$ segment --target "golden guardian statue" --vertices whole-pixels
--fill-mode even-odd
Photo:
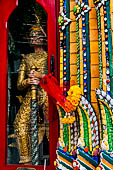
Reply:
[[[31,43],[34,47],[34,53],[26,54],[28,55],[23,55],[23,58],[21,62],[18,75],[18,79],[17,86],[19,90],[22,90],[27,89],[27,92],[23,100],[14,122],[15,134],[16,136],[19,153],[20,159],[19,163],[24,164],[36,164],[34,165],[40,164],[38,152],[39,152],[39,146],[43,139],[45,132],[45,125],[46,127],[46,135],[49,140],[48,129],[48,98],[46,92],[38,85],[40,81],[40,80],[43,76],[44,75],[48,73],[48,56],[46,50],[45,52],[45,47],[47,43],[47,37],[45,32],[42,26],[39,18],[37,18],[37,24],[32,26],[32,27],[30,31],[30,41]],[[35,138],[36,136],[37,138],[36,147],[38,147],[36,150],[38,156],[37,161],[39,163],[33,163],[32,159],[32,153],[35,149],[32,148],[32,143],[35,143],[32,132],[34,127]],[[34,107],[30,104],[34,101],[38,104],[33,108],[30,107]],[[31,112],[33,111],[35,112],[35,117],[37,118],[32,118]],[[35,128],[35,127],[35,125],[38,130],[37,132]],[[33,124],[34,119],[36,124]]]

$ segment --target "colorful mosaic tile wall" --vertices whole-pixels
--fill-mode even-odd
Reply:
[[[89,42],[89,47],[85,48],[88,49],[90,53],[87,52],[87,50],[85,54],[85,49],[83,44],[86,41],[84,37],[83,32],[87,24],[83,23],[83,14],[76,22],[76,16],[75,16],[73,11],[75,6],[75,0],[71,0],[67,2],[69,3],[69,9],[68,18],[72,21],[68,24],[69,34],[68,36],[69,40],[69,46],[68,50],[69,54],[68,61],[69,59],[68,81],[68,85],[72,86],[70,85],[76,84],[82,88],[83,93],[86,97],[92,104],[98,116],[99,111],[98,110],[97,101],[95,93],[95,88],[101,88],[106,92],[110,93],[110,86],[112,86],[112,78],[110,78],[110,67],[113,67],[109,64],[113,62],[111,61],[110,61],[112,57],[112,45],[110,47],[111,42],[112,42],[106,32],[104,32],[108,30],[108,35],[111,27],[111,35],[113,34],[112,32],[113,28],[113,24],[109,19],[109,24],[107,21],[107,25],[105,20],[110,18],[112,20],[113,16],[113,6],[111,0],[110,2],[110,7],[108,3],[109,9],[106,10],[110,12],[110,17],[107,14],[107,18],[104,13],[106,13],[105,8],[105,4],[103,7],[103,3],[96,11],[95,5],[93,1],[89,0],[88,5],[91,9],[88,13],[89,31],[87,36],[90,38],[87,43],[87,47]],[[63,74],[63,49],[62,49],[60,54],[60,84],[62,88],[64,86],[63,75],[65,72]],[[108,50],[109,56],[105,56],[107,55],[107,51],[105,51],[111,48],[111,49],[110,53]],[[63,11],[63,2],[65,1],[61,1],[61,7]],[[60,35],[63,40],[63,32],[60,32]],[[89,55],[89,62],[88,60],[87,56]],[[84,73],[88,71],[89,69],[89,73]],[[85,71],[85,66],[87,67],[86,69]],[[109,42],[109,46],[108,45],[108,40]],[[83,3],[81,0],[81,4]],[[84,55],[86,55],[86,59],[85,57]],[[109,63],[106,62],[111,62]],[[69,79],[70,76],[70,81]]]
[[[61,169],[65,170],[68,169],[73,170],[77,169],[96,170],[113,170],[113,61],[112,57],[113,37],[113,0],[109,1],[110,0],[79,0],[60,0],[60,15],[64,16],[63,22],[59,21],[60,29],[60,84],[63,89],[63,92],[66,97],[69,93],[67,94],[69,87],[73,89],[73,85],[77,85],[81,89],[82,95],[76,109],[68,113],[60,107],[58,108],[60,125],[60,131],[59,142],[57,150],[57,170]],[[68,10],[68,14],[66,14],[66,10]],[[67,5],[68,4],[69,8],[67,9]],[[67,39],[69,41],[67,44]],[[66,32],[69,31],[69,34]],[[67,49],[68,44],[69,46]]]

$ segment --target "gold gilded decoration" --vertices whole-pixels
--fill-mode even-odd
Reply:
[[[19,73],[17,85],[18,89],[22,90],[28,87],[28,90],[23,100],[19,110],[16,116],[14,124],[16,139],[17,137],[17,142],[20,158],[20,159],[19,163],[23,163],[26,164],[31,162],[31,148],[30,141],[31,143],[30,132],[30,123],[31,103],[31,99],[33,98],[37,99],[39,110],[38,114],[37,112],[38,122],[38,126],[39,131],[38,135],[39,139],[39,144],[42,142],[44,134],[45,134],[45,123],[44,118],[47,117],[48,113],[48,98],[46,93],[39,85],[38,90],[36,90],[36,86],[32,86],[32,90],[31,88],[28,84],[27,82],[27,78],[29,73],[32,69],[34,67],[36,71],[40,72],[42,74],[47,74],[48,70],[47,61],[47,53],[43,51],[39,51],[41,52],[32,53],[24,56],[23,57],[19,70]],[[47,123],[46,128],[46,134],[48,137],[49,138],[49,128]]]
[[[34,168],[26,168],[20,167],[15,170],[37,170]]]
[[[31,96],[32,100],[35,100],[37,98],[37,94],[36,93],[37,87],[35,85],[31,85]]]
[[[48,70],[47,63],[47,53],[43,51],[39,51],[41,52],[32,53],[25,56],[24,59],[27,67],[26,70],[27,71],[29,72],[34,66],[36,70],[42,74],[47,74]],[[38,60],[37,58],[38,55]]]
[[[16,96],[18,99],[20,103],[22,103],[24,98],[21,96]]]
[[[17,146],[16,142],[14,143],[12,143],[7,146],[11,147],[16,147],[17,149]]]

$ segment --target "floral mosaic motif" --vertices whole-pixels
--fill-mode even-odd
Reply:
[[[61,31],[65,30],[66,26],[71,22],[71,19],[67,18],[65,14],[63,13],[65,12],[60,12],[59,18],[58,19],[59,27],[60,31]]]
[[[107,93],[102,90],[98,89],[96,89],[96,94],[100,107],[101,120],[102,122],[101,121],[102,125],[102,136],[101,134],[102,138],[101,149],[102,151],[106,151],[107,153],[111,154],[111,157],[113,157],[112,154],[113,156],[112,152],[113,154],[113,141],[112,143],[113,139],[113,100]]]
[[[77,86],[71,86],[68,92],[68,96],[67,96],[65,101],[64,106],[61,106],[61,104],[57,103],[57,107],[59,115],[60,123],[61,124],[60,129],[60,135],[58,143],[58,148],[61,147],[61,149],[65,152],[71,152],[72,155],[75,154],[75,147],[74,147],[76,143],[75,138],[76,134],[75,136],[76,126],[76,115],[75,111],[80,101],[81,93],[81,89]]]
[[[108,95],[105,91],[98,89],[94,90],[96,91],[97,98],[98,98],[104,101],[104,103],[105,101],[107,105],[108,105],[112,112],[113,114],[113,99],[109,96],[111,95]]]
[[[75,5],[73,10],[75,17],[76,15],[76,19],[77,21],[80,17],[86,15],[84,14],[88,12],[92,9],[87,5],[84,4],[86,3],[79,3],[81,2],[77,0],[75,1],[76,5]]]
[[[78,169],[80,169],[81,165],[80,164],[76,159],[79,154],[79,152],[86,156],[86,157],[90,157],[94,163],[96,160],[96,167],[98,164],[98,157],[97,159],[99,152],[99,132],[97,118],[95,113],[94,110],[91,105],[84,96],[81,96],[81,89],[77,86],[73,86],[69,89],[68,94],[66,98],[66,110],[58,103],[57,107],[59,115],[60,127],[60,134],[59,139],[57,145],[57,157],[56,164],[57,162],[56,168],[61,169],[69,168],[73,170]],[[77,122],[79,119],[80,126],[80,130],[78,129]],[[70,107],[70,103],[71,105],[71,110]],[[84,125],[88,124],[87,125],[87,126]],[[87,142],[86,140],[87,137]],[[68,162],[67,160],[68,157]]]
[[[96,11],[97,10],[103,5],[104,5],[107,0],[93,0],[95,7]]]
[[[84,111],[86,111],[87,115],[88,120],[89,118],[88,128],[92,129],[91,130],[89,133],[89,134],[92,144],[90,143],[91,146],[89,146],[93,148],[91,149],[93,157],[94,155],[98,154],[97,151],[99,147],[99,132],[97,119],[96,114],[93,108],[86,98],[83,96],[82,95],[80,102],[80,103],[79,105],[83,107]]]

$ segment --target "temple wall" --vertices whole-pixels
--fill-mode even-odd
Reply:
[[[74,83],[77,82],[77,46],[76,31],[76,25],[75,16],[73,14],[73,10],[75,3],[75,1],[74,0],[70,0],[70,18],[72,21],[70,25],[70,85],[76,84]]]
[[[66,97],[66,85],[77,85],[72,87],[67,95],[67,99],[71,99],[72,94],[72,104],[76,103],[78,97],[77,93],[81,93],[79,86],[82,90],[82,95],[76,109],[74,107],[73,111],[69,110],[62,110],[60,105],[58,108],[59,118],[60,124],[59,147],[57,151],[57,166],[60,170],[66,167],[66,169],[87,169],[100,170],[113,169],[113,101],[113,39],[113,0],[89,0],[87,4],[87,0],[60,0],[64,3],[63,6],[63,11],[65,15],[60,15],[64,20],[60,23],[62,28],[66,27],[62,32],[66,37],[62,39],[60,49],[60,84],[63,89],[63,93]],[[69,49],[66,43],[65,38],[69,41]],[[68,2],[70,5],[70,10],[66,7]],[[66,45],[67,51],[65,51],[65,43]],[[73,161],[73,156],[77,155],[74,158],[74,163]],[[67,160],[68,154],[69,156],[68,163]],[[68,57],[68,49],[70,54]],[[68,35],[68,29],[69,31],[69,38]],[[71,22],[68,20],[71,19]],[[68,71],[70,68],[70,72]],[[68,84],[68,80],[70,83]],[[72,109],[72,105],[70,108]]]
[[[90,52],[90,79],[91,85],[90,89],[91,103],[95,110],[97,114],[97,116],[99,112],[97,102],[95,91],[96,88],[99,88],[99,43],[98,34],[97,15],[96,10],[94,5],[93,0],[89,0],[89,7],[91,7],[91,9],[89,12],[89,32]],[[75,7],[75,2],[74,0],[70,0],[70,16],[71,22],[69,26],[69,30],[70,30],[69,34],[70,48],[70,86],[72,86],[74,84],[78,85],[77,84],[77,39],[76,22],[75,17],[73,11],[74,5]],[[102,87],[105,92],[106,92],[106,62],[105,49],[105,45],[104,18],[103,5],[100,9],[101,30],[102,48]],[[80,58],[80,86],[83,92],[84,85],[83,78],[83,55],[82,28],[82,17],[80,17],[79,22],[79,38]],[[62,53],[64,52],[61,52],[60,61],[60,84],[62,88],[63,86],[63,57]],[[113,20],[113,0],[111,0],[110,3],[110,7],[111,21]],[[113,22],[111,22],[111,24],[112,36],[113,34]],[[62,33],[60,33],[60,34],[62,38]],[[112,42],[112,47],[113,45],[113,40]]]
[[[95,110],[97,115],[98,115],[98,109],[96,96],[95,91],[96,88],[99,88],[99,56],[98,39],[98,34],[97,21],[97,17],[95,7],[93,3],[92,2],[94,1],[89,1],[89,6],[91,7],[91,11],[89,13],[89,32],[90,48],[90,64],[91,80],[91,93],[90,91],[91,97],[91,103]]]

